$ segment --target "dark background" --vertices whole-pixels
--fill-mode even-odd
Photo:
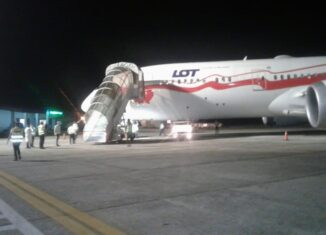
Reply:
[[[246,56],[250,59],[271,58],[280,54],[288,54],[294,56],[313,56],[326,55],[325,12],[322,6],[312,2],[296,3],[292,5],[283,3],[267,2],[256,3],[247,1],[244,5],[237,2],[227,5],[212,1],[196,1],[196,5],[189,2],[179,3],[164,1],[139,2],[117,1],[105,4],[100,1],[81,2],[74,1],[16,1],[0,1],[0,77],[1,81],[0,108],[11,108],[35,111],[43,111],[49,107],[59,108],[67,111],[80,108],[81,101],[103,80],[106,65],[121,61],[134,62],[138,67],[163,63],[229,60],[238,60]]]

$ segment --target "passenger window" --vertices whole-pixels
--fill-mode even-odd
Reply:
[[[228,77],[228,81],[231,82],[231,77]]]
[[[289,73],[287,76],[287,79],[291,79],[291,75]]]
[[[274,80],[277,80],[277,75],[274,75]]]
[[[283,80],[284,78],[283,74],[282,76],[281,74],[280,79]]]

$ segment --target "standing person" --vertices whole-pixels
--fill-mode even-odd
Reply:
[[[38,127],[38,134],[40,139],[39,144],[40,149],[44,149],[45,133],[45,126],[43,122],[41,121],[39,126]]]
[[[34,147],[34,141],[36,134],[36,128],[31,124],[30,123],[31,134],[32,136],[31,143],[30,147]]]
[[[28,124],[24,130],[25,135],[26,147],[27,148],[31,148],[32,146],[31,147],[32,143],[32,130],[30,126],[32,125]]]
[[[129,140],[133,141],[134,137],[133,136],[132,128],[132,124],[130,120],[129,118],[127,121],[127,140],[131,139]]]
[[[69,143],[72,144],[73,142],[73,128],[71,124],[67,129],[67,132],[69,136]]]
[[[216,120],[215,123],[215,135],[217,135],[219,131],[219,130],[222,126],[222,123],[221,123]]]
[[[61,133],[61,124],[58,120],[56,124],[54,127],[54,134],[56,137],[56,146],[59,146],[59,143],[58,143]]]
[[[165,126],[163,122],[160,123],[159,132],[159,136],[162,136],[160,135],[164,134],[164,132]]]
[[[71,144],[75,144],[76,134],[78,130],[74,124],[73,124],[69,126],[67,130],[69,137],[69,143]]]
[[[75,143],[76,139],[78,136],[79,127],[77,123],[75,122],[73,122],[72,127],[73,127],[74,135],[73,143]]]
[[[13,145],[14,155],[15,156],[14,161],[20,160],[21,159],[20,146],[20,145],[23,141],[23,129],[19,127],[19,123],[16,122],[14,127],[10,130],[10,133],[8,137],[8,142],[9,140],[11,141]]]

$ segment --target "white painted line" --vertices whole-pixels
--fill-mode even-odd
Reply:
[[[44,235],[39,230],[30,223],[24,218],[15,211],[7,204],[2,200],[0,198],[0,210],[5,218],[7,218],[12,224],[13,225],[2,226],[0,227],[0,231],[5,231],[4,229],[8,230],[9,229],[15,229],[19,230],[22,234],[31,235],[29,234],[38,235]]]
[[[13,225],[12,224],[10,225],[0,226],[0,232],[4,231],[13,230],[17,230],[17,228]]]

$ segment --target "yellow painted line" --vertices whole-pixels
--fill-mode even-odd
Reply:
[[[8,189],[40,211],[53,219],[75,234],[81,235],[85,234],[114,235],[120,235],[125,234],[120,231],[91,216],[86,213],[80,211],[71,206],[48,194],[32,186],[5,172],[0,170],[0,184]]]

